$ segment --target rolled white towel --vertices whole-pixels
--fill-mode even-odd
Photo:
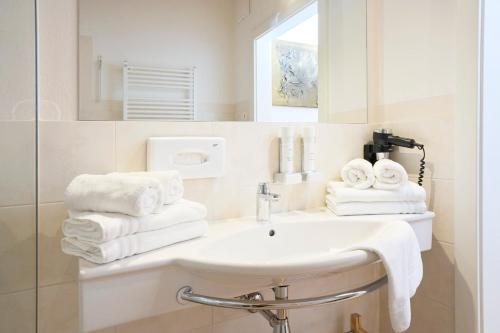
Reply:
[[[341,176],[343,180],[348,186],[353,187],[357,189],[366,189],[370,187],[374,184],[375,180],[372,164],[364,159],[354,159],[346,164],[341,171]]]
[[[426,198],[426,192],[424,188],[413,182],[408,181],[406,185],[401,186],[398,190],[392,191],[380,190],[372,188],[364,190],[358,190],[347,186],[344,182],[330,181],[326,189],[333,199],[334,198],[336,203],[353,202],[413,202],[425,202]]]
[[[425,202],[348,202],[338,203],[331,196],[327,196],[326,203],[327,207],[337,215],[340,216],[374,215],[393,214],[419,214],[424,213],[428,210]]]
[[[170,227],[158,230],[140,233],[119,238],[103,243],[97,243],[80,240],[70,237],[66,237],[61,240],[62,251],[69,255],[78,256],[94,263],[101,264],[107,263],[116,260],[157,249],[177,243],[203,236],[208,230],[208,223],[203,220],[190,222],[175,225]]]
[[[124,175],[115,174],[103,175],[93,175],[83,174],[74,178],[65,191],[65,204],[69,210],[122,213],[133,216],[144,216],[160,210],[163,204],[163,191],[161,183],[156,179],[149,177],[131,177]]]
[[[176,170],[169,170],[165,171],[141,172],[115,173],[111,173],[114,174],[126,176],[151,177],[157,179],[161,183],[163,190],[163,204],[170,204],[179,200],[183,197],[184,190],[183,183],[180,173]]]
[[[403,166],[398,163],[388,159],[383,159],[378,161],[374,164],[373,169],[375,176],[375,182],[373,186],[374,188],[382,190],[397,190],[408,182],[408,175],[406,171]]]
[[[170,205],[164,205],[161,211],[156,214],[152,214],[142,217],[137,217],[116,213],[109,213],[69,211],[70,218],[64,221],[62,228],[64,236],[75,238],[79,240],[101,243],[140,232],[152,231],[172,226],[177,224],[205,219],[207,214],[207,210],[205,206],[195,202],[182,199]]]

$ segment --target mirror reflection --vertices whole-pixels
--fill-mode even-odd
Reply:
[[[250,0],[79,0],[79,120],[219,121],[306,122],[327,121],[366,122],[366,0],[320,0],[316,1]]]

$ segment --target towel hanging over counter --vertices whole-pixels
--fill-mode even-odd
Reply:
[[[365,250],[374,252],[379,256],[383,263],[388,277],[388,300],[390,320],[394,331],[399,333],[405,331],[410,327],[411,321],[411,307],[410,298],[413,297],[423,278],[423,268],[419,244],[412,227],[403,221],[396,221],[387,225],[373,237],[358,244],[353,245],[349,250]]]

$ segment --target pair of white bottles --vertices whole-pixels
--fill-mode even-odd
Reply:
[[[281,129],[280,146],[280,174],[289,174],[294,173],[294,143],[295,137],[294,132],[294,128],[290,127],[284,127]],[[314,127],[305,127],[303,133],[302,140],[302,169],[302,173],[311,173],[315,172],[316,150],[316,136]]]

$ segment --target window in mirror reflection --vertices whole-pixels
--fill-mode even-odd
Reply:
[[[316,1],[310,5],[296,13],[291,17],[256,39],[255,46],[255,112],[257,121],[276,122],[318,122],[318,7]]]

